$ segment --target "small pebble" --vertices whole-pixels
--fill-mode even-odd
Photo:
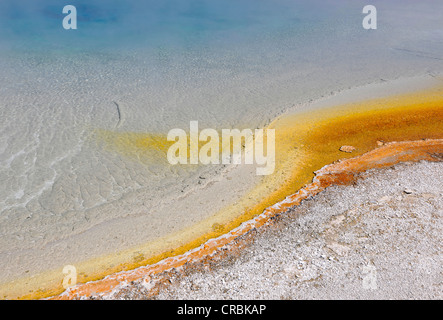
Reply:
[[[352,146],[344,145],[345,146],[341,146],[339,150],[343,152],[351,153],[352,152],[356,150],[356,148]]]

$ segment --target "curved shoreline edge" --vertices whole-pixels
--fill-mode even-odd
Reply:
[[[390,142],[373,150],[356,157],[337,161],[323,167],[315,172],[315,176],[312,182],[305,187],[281,201],[267,208],[259,215],[243,223],[238,227],[223,235],[209,240],[202,245],[181,255],[170,257],[152,265],[140,267],[133,270],[121,272],[107,276],[101,280],[85,283],[69,288],[60,295],[54,296],[48,299],[77,299],[90,297],[97,293],[104,295],[110,294],[122,286],[131,281],[142,279],[148,288],[151,276],[173,269],[180,270],[185,264],[203,261],[212,257],[220,249],[228,245],[238,245],[237,239],[255,229],[266,225],[275,217],[286,212],[289,208],[299,205],[302,201],[319,193],[331,185],[344,185],[352,183],[360,173],[373,169],[388,167],[401,162],[434,161],[434,162],[443,161],[443,139],[425,139],[427,140]]]
[[[214,239],[222,239],[238,229],[242,224],[253,221],[269,209],[284,203],[290,197],[303,190],[314,181],[315,173],[340,159],[346,159],[362,156],[377,147],[379,142],[412,141],[443,139],[443,78],[418,77],[413,79],[401,79],[390,83],[376,84],[345,91],[333,98],[307,105],[300,110],[293,110],[276,118],[269,124],[269,128],[278,128],[276,140],[279,149],[275,174],[270,176],[235,203],[188,228],[152,243],[143,244],[129,250],[96,257],[92,259],[76,264],[78,285],[70,290],[86,285],[114,279],[109,288],[102,288],[106,291],[126,282],[127,275],[141,268],[157,266],[164,261],[173,262],[185,254],[194,252]],[[63,275],[60,268],[25,278],[19,278],[0,286],[0,292],[4,299],[44,299],[50,297],[56,298],[65,291],[62,286]],[[353,153],[340,152],[339,148],[344,145],[351,145],[357,148]],[[139,259],[134,253],[145,253],[144,259]],[[214,224],[223,226],[214,230]],[[71,298],[86,296],[75,294]],[[98,238],[88,238],[94,243]],[[97,289],[91,293],[103,291]]]

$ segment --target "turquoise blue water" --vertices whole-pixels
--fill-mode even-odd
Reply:
[[[71,1],[67,2],[51,0],[23,1],[4,0],[0,5],[1,42],[11,44],[14,48],[27,49],[80,51],[103,50],[116,50],[123,47],[129,50],[142,46],[150,47],[161,46],[188,47],[205,46],[220,42],[240,42],[251,38],[263,36],[275,32],[285,32],[289,28],[293,28],[314,13],[315,5],[295,1],[281,0],[272,1],[254,0],[237,1],[233,0],[163,1],[131,1],[115,0]],[[62,28],[63,13],[62,9],[65,4],[74,5],[77,10],[78,30],[68,32]]]
[[[168,128],[186,125],[195,117],[210,126],[221,125],[262,126],[289,103],[274,101],[275,107],[269,108],[271,96],[281,96],[279,86],[290,82],[267,84],[268,80],[291,76],[299,73],[301,78],[308,73],[326,67],[330,58],[327,52],[333,41],[348,42],[345,34],[360,24],[361,8],[345,2],[339,8],[325,1],[255,0],[142,1],[102,0],[68,2],[77,9],[77,30],[65,30],[61,24],[65,16],[62,12],[65,2],[53,0],[19,1],[5,0],[0,3],[0,64],[4,77],[0,77],[0,82],[12,95],[25,89],[44,91],[56,99],[72,94],[74,100],[81,101],[83,109],[76,112],[77,116],[91,117],[90,106],[93,102],[110,104],[130,98],[127,104],[134,110],[127,112],[123,128],[140,131],[148,127],[155,131],[164,131]],[[84,120],[101,127],[107,120],[105,115],[97,113],[100,119]],[[345,7],[356,14],[346,15]],[[264,92],[277,87],[277,93]]]

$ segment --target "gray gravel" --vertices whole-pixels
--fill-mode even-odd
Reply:
[[[443,283],[443,163],[420,162],[416,163],[403,163],[387,169],[367,171],[353,186],[333,186],[282,216],[272,225],[257,232],[252,243],[241,250],[241,254],[234,259],[221,260],[210,268],[199,268],[186,274],[171,278],[172,282],[161,286],[155,298],[160,299],[443,299]],[[132,299],[145,298],[142,285],[134,283],[122,291],[108,298]]]

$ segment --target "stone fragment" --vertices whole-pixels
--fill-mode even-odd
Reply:
[[[344,145],[345,146],[341,146],[339,150],[343,152],[351,153],[352,152],[356,150],[356,148],[352,146]]]

